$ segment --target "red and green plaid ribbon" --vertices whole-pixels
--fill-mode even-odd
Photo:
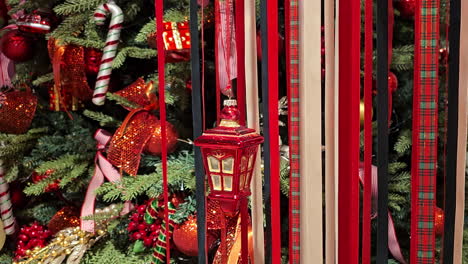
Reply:
[[[288,0],[285,11],[286,18],[287,64],[287,83],[288,91],[289,135],[290,157],[290,191],[289,226],[289,259],[291,264],[300,263],[300,165],[299,161],[300,157],[299,146],[300,139],[299,134],[299,46],[299,11],[298,0]]]
[[[171,237],[174,230],[175,224],[173,220],[174,214],[176,210],[175,206],[171,203],[168,203],[169,215],[169,229],[166,233],[166,226],[165,221],[162,222],[161,227],[153,253],[152,260],[152,264],[162,264],[166,263],[166,252],[167,248],[166,239],[167,236]],[[157,210],[159,204],[157,200],[153,200],[149,206],[148,205],[147,211],[145,215],[145,221],[151,225],[157,217]]]
[[[435,244],[434,219],[437,165],[438,93],[439,23],[440,0],[418,0],[415,21],[415,56],[413,122],[412,182],[411,259],[411,264],[430,264],[434,263]]]

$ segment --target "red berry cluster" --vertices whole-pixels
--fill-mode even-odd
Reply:
[[[39,174],[35,172],[32,173],[32,179],[33,183],[37,183],[49,177],[54,171],[55,170],[47,170],[46,173],[43,174]],[[60,180],[57,179],[52,183],[48,185],[45,191],[48,192],[54,192],[59,190],[60,186],[59,187]]]
[[[20,230],[18,237],[17,248],[15,252],[15,259],[19,259],[25,257],[27,250],[32,250],[37,247],[41,248],[45,246],[47,241],[51,236],[51,232],[37,222],[33,222],[30,226],[23,226]]]
[[[161,221],[157,219],[153,224],[149,224],[145,221],[144,216],[148,205],[146,204],[135,207],[137,208],[136,212],[131,215],[130,218],[131,221],[128,226],[127,229],[130,235],[130,239],[134,241],[139,240],[143,241],[144,246],[148,248],[152,248],[152,247],[156,246],[157,239],[160,231]]]

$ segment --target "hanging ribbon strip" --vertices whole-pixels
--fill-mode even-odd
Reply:
[[[165,89],[165,56],[158,56],[158,71],[159,93],[159,107],[161,126],[161,150],[162,176],[163,188],[164,204],[168,205],[168,190],[167,167],[167,141],[166,118]],[[164,0],[155,0],[156,30],[157,28],[157,50],[158,54],[164,54],[164,45],[163,36],[164,26],[163,22],[164,10]],[[169,210],[168,206],[164,206],[164,214],[165,230],[170,230],[169,214]],[[166,263],[170,263],[170,239],[167,234],[165,238],[166,242]]]
[[[338,167],[339,171],[338,204],[339,211],[338,220],[338,261],[349,264],[358,264],[359,260],[359,149],[360,130],[359,117],[360,89],[360,0],[341,0],[339,3],[339,74],[339,128]]]
[[[280,221],[279,160],[278,99],[278,1],[274,0],[263,0],[261,3],[261,25],[262,47],[262,91],[263,113],[264,135],[265,140],[264,149],[265,206],[266,210],[266,254],[265,263],[279,264],[281,260],[281,244]]]
[[[434,264],[435,250],[434,216],[435,206],[437,165],[438,106],[438,73],[439,51],[438,47],[439,41],[439,0],[418,0],[415,18],[415,59],[413,107],[412,160],[412,173],[411,240],[411,249],[410,264]]]
[[[377,203],[377,222],[376,259],[376,263],[387,263],[388,261],[388,170],[388,159],[389,149],[388,145],[389,109],[389,96],[390,92],[388,86],[389,45],[389,5],[388,0],[379,0],[377,3],[377,18],[376,22],[377,38],[377,69],[377,121],[378,125],[377,130],[377,156],[378,178],[377,188],[379,195]]]
[[[96,131],[94,138],[97,140],[97,151],[95,159],[95,165],[96,165],[94,174],[89,184],[81,210],[81,229],[88,232],[94,232],[95,224],[93,220],[84,220],[83,217],[93,215],[96,197],[95,191],[103,184],[105,179],[111,182],[121,182],[121,175],[115,167],[104,157],[103,152],[105,149],[111,138],[111,134],[104,130],[100,129]],[[130,202],[126,202],[122,211],[121,215],[127,214],[131,208]]]
[[[16,222],[15,218],[13,214],[13,208],[10,196],[9,185],[4,178],[4,173],[3,161],[0,161],[0,217],[3,224],[3,228],[6,235],[11,235],[15,233],[15,226]]]
[[[449,40],[449,51],[448,84],[447,121],[446,144],[445,181],[445,195],[444,218],[443,247],[443,252],[442,263],[454,263],[455,245],[455,224],[457,201],[457,177],[458,163],[462,163],[466,166],[466,158],[459,159],[458,147],[462,148],[462,152],[466,153],[466,140],[464,144],[459,144],[458,127],[460,118],[459,117],[460,113],[463,119],[467,117],[459,112],[459,97],[460,89],[459,85],[460,63],[460,44],[461,0],[450,0],[450,20],[448,36]],[[466,139],[466,129],[462,137]],[[463,157],[467,157],[464,153]]]
[[[237,55],[236,34],[234,16],[234,4],[233,0],[215,0],[215,26],[216,54],[215,54],[217,63],[216,68],[219,90],[228,97],[234,97],[234,94],[232,90],[232,85],[231,81],[237,77]]]
[[[373,75],[373,0],[365,0],[365,39],[364,76],[364,157],[363,201],[362,224],[362,264],[370,264],[371,256],[371,201],[372,189],[371,191],[372,181],[371,169],[372,163],[372,97]]]
[[[197,0],[190,0],[190,23],[191,45],[191,73],[192,95],[192,108],[193,130],[193,138],[197,138],[202,135],[202,123],[203,125],[202,109],[200,73],[200,58],[199,53],[200,43],[198,31],[198,4]],[[206,211],[205,188],[205,177],[202,159],[201,152],[199,147],[194,146],[194,156],[196,184],[197,217],[198,254],[198,264],[207,264],[206,235]]]
[[[300,141],[299,128],[300,124],[299,95],[299,27],[299,6],[297,0],[286,0],[285,5],[286,59],[287,88],[288,96],[288,122],[290,170],[289,210],[289,259],[290,263],[295,264],[300,263],[300,184]]]
[[[458,7],[461,12],[460,33],[459,68],[459,83],[455,84],[459,89],[458,128],[457,156],[456,189],[456,205],[455,212],[454,235],[453,258],[453,262],[444,262],[445,264],[454,263],[462,263],[463,253],[463,234],[465,218],[465,193],[466,161],[467,131],[468,109],[468,94],[467,90],[468,84],[468,57],[468,22],[466,18],[468,18],[468,1],[457,1],[462,3],[453,4],[452,2],[451,6]]]

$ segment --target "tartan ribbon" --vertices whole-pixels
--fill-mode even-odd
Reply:
[[[285,7],[286,27],[286,39],[287,75],[288,109],[289,142],[290,150],[290,172],[289,227],[289,258],[291,264],[300,263],[300,152],[299,147],[300,143],[299,126],[300,122],[299,107],[299,16],[299,9],[298,0],[288,0]]]
[[[435,250],[434,215],[436,189],[437,163],[438,97],[438,66],[439,22],[440,0],[418,0],[415,18],[415,61],[413,107],[413,136],[412,159],[412,199],[411,232],[411,250],[410,263],[427,264],[434,264]]]

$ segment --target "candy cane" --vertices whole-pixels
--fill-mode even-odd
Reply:
[[[4,230],[7,235],[12,235],[15,231],[15,219],[13,215],[12,204],[10,197],[9,189],[9,185],[4,179],[4,172],[3,161],[0,160],[0,209],[1,219],[3,222]]]
[[[120,34],[124,17],[122,10],[112,1],[110,1],[106,4],[99,5],[94,14],[95,23],[98,25],[103,25],[108,14],[111,13],[111,21],[109,25],[109,30],[107,35],[106,44],[104,49],[99,71],[98,74],[92,101],[97,105],[103,105],[105,100],[105,96],[108,89],[112,70],[112,64],[116,54],[118,43],[120,38]]]

